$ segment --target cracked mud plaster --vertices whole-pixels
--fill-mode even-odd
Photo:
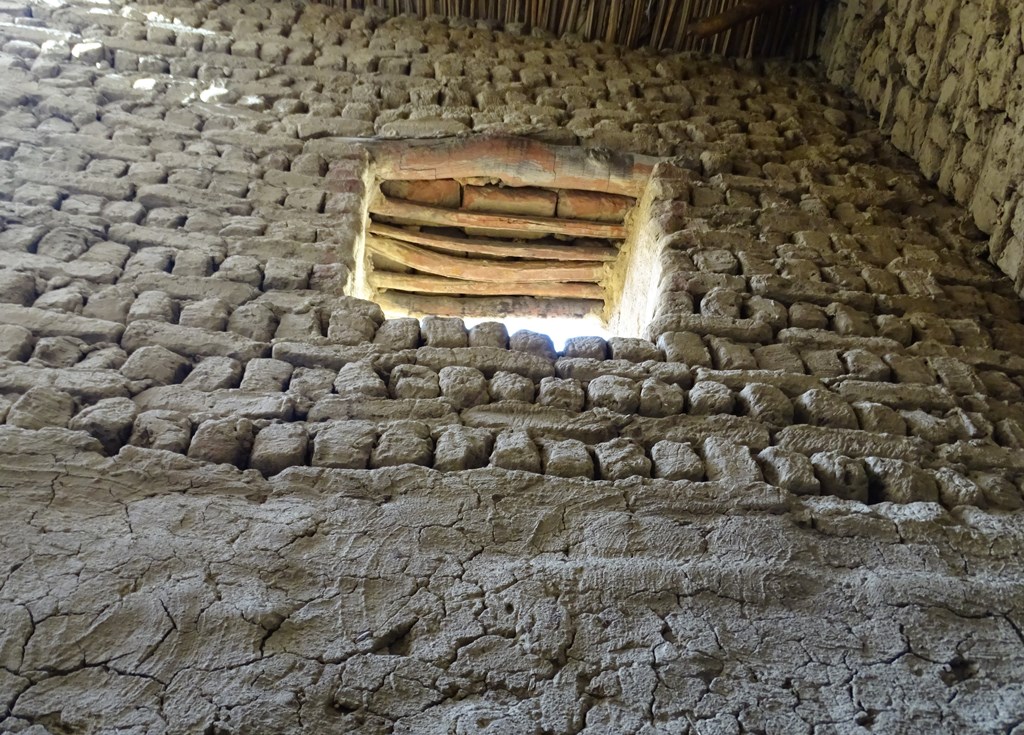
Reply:
[[[597,483],[495,469],[446,474],[409,465],[370,472],[295,467],[266,481],[254,471],[206,465],[169,452],[128,447],[112,459],[91,451],[78,433],[48,429],[43,451],[35,431],[2,428],[3,575],[0,579],[0,730],[37,733],[633,733],[1018,732],[1024,709],[1019,673],[1024,669],[1019,559],[1024,523],[1020,514],[995,515],[962,505],[958,518],[928,504],[867,506],[826,496],[801,498],[768,486],[637,479]]]
[[[1024,210],[1004,201],[988,250],[1009,279],[975,256],[985,239],[923,179],[950,110],[936,104],[935,126],[897,124],[926,118],[906,85],[886,103],[891,142],[918,159],[903,158],[850,97],[820,81],[821,66],[632,51],[463,22],[421,21],[308,3],[206,0],[145,5],[87,0],[0,0],[0,518],[0,734],[259,735],[274,733],[637,734],[1024,733],[1024,513],[1024,328],[1014,287]],[[656,311],[643,336],[572,339],[557,356],[543,336],[449,319],[385,319],[379,306],[344,295],[360,255],[369,154],[351,139],[472,131],[671,157],[651,175],[649,240]],[[1006,134],[975,124],[978,144],[946,147],[938,183],[980,218],[1020,159],[979,158],[982,142],[999,151]],[[996,37],[985,30],[963,47],[949,1],[913,3],[914,24],[886,22],[866,66],[916,76],[922,64],[891,64],[894,36],[928,39],[927,25],[973,54]],[[974,86],[972,75],[948,85],[929,71],[920,101]],[[850,81],[868,105],[878,107],[871,76]],[[984,96],[1011,84],[992,74]],[[993,12],[978,29],[1003,27]]]

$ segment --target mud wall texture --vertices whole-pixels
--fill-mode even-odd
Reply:
[[[422,22],[287,3],[242,2],[151,5],[0,1],[0,512],[0,731],[35,733],[636,733],[1021,732],[1024,608],[1020,555],[1024,544],[1024,328],[1013,282],[974,254],[984,242],[963,229],[964,209],[948,203],[838,90],[819,81],[814,67],[653,54],[518,34],[469,23]],[[574,338],[559,352],[545,335],[440,317],[386,319],[377,304],[352,297],[375,138],[444,137],[485,132],[536,136],[555,144],[613,148],[661,156],[644,197],[645,270],[624,279],[649,283],[655,313],[641,335]]]
[[[968,209],[972,219],[963,223],[965,231],[975,226],[990,236],[988,257],[1013,279],[1019,292],[1024,288],[1024,201],[1020,193],[1024,170],[1024,88],[1020,82],[1024,55],[1024,7],[1020,3],[983,0],[842,0],[833,11],[822,56],[831,81],[852,89],[880,119],[880,126],[897,148],[915,159],[928,179]]]

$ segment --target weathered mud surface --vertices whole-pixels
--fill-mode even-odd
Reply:
[[[1024,720],[1024,515],[1024,328],[1013,282],[978,257],[987,244],[840,90],[818,80],[814,66],[635,52],[460,22],[419,21],[280,2],[101,4],[84,0],[0,0],[0,618],[0,731],[23,733],[687,733],[1016,733]],[[623,278],[629,292],[648,296],[653,315],[641,333],[573,340],[558,354],[544,336],[453,319],[385,319],[378,305],[352,298],[372,162],[362,140],[476,134],[533,135],[548,142],[663,156],[643,197],[645,264]]]
[[[44,453],[28,433],[9,429],[3,433],[5,511],[2,648],[5,728],[19,731],[31,722],[52,732],[594,732],[1011,732],[1022,719],[1021,518],[965,509],[954,517],[930,505],[865,505],[826,498],[798,499],[768,487],[659,481],[583,482],[489,469],[456,474],[406,467],[373,472],[298,469],[264,480],[254,472],[214,469],[156,450],[126,450],[112,460],[82,450],[76,438],[54,431]]]

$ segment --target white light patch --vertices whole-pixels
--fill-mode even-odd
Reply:
[[[142,78],[137,80],[133,84],[133,89],[143,91],[150,91],[154,89],[156,85],[156,80],[153,78]]]
[[[238,102],[240,106],[255,110],[260,111],[266,108],[266,103],[265,98],[259,95],[247,95],[240,98]]]
[[[518,317],[492,318],[467,318],[465,321],[467,328],[486,321],[499,321],[505,325],[510,335],[522,329],[547,335],[551,338],[556,351],[562,351],[567,340],[574,337],[587,336],[597,336],[606,338],[610,335],[596,316],[579,318]]]
[[[205,103],[211,102],[215,102],[223,98],[229,94],[228,89],[224,86],[220,85],[216,83],[212,83],[208,88],[200,92],[199,96],[201,101]]]

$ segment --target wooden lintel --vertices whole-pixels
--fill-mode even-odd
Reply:
[[[540,233],[620,240],[626,237],[625,225],[553,218],[489,214],[429,206],[401,200],[391,199],[379,193],[373,200],[369,209],[371,214],[388,217],[411,223],[447,227],[472,227],[510,233]]]
[[[595,245],[552,243],[541,241],[532,241],[528,244],[484,238],[451,237],[424,231],[417,231],[371,222],[368,227],[369,233],[449,252],[505,258],[519,258],[539,260],[580,261],[613,261],[619,252],[616,248]]]
[[[599,285],[591,283],[513,282],[491,283],[460,280],[428,275],[410,274],[402,274],[376,271],[369,275],[370,284],[378,289],[388,289],[430,294],[454,294],[474,296],[512,296],[516,295],[561,298],[604,299],[604,291]]]
[[[510,315],[552,318],[582,318],[590,316],[600,316],[604,305],[600,300],[567,299],[561,298],[548,299],[525,296],[489,297],[464,297],[427,295],[391,291],[378,294],[376,301],[389,315],[396,314],[447,316],[500,319]]]
[[[534,186],[606,192],[637,197],[641,194],[659,158],[599,149],[589,149],[571,146],[557,146],[523,138],[479,136],[466,139],[449,139],[418,141],[376,141],[368,143],[377,178],[398,180],[447,178],[500,180],[509,186]]]
[[[407,267],[433,274],[462,280],[492,282],[523,280],[553,282],[579,281],[586,282],[599,282],[604,275],[604,265],[594,262],[578,262],[566,264],[547,262],[514,262],[455,257],[442,254],[393,239],[372,235],[367,238],[367,245],[371,251]]]

